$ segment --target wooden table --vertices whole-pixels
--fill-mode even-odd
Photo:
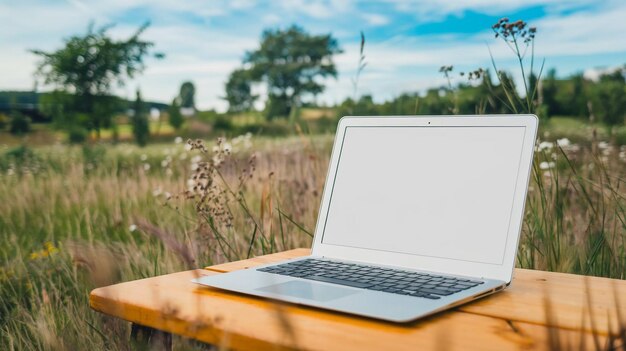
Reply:
[[[605,347],[617,332],[619,317],[626,319],[626,281],[522,269],[516,269],[512,285],[503,292],[417,322],[401,325],[267,300],[200,286],[189,282],[194,277],[217,274],[307,255],[309,249],[297,249],[275,254],[199,269],[128,282],[95,289],[90,293],[90,304],[93,309],[134,323],[133,334],[150,333],[150,328],[237,350],[266,350],[289,349],[324,350],[535,350],[553,349],[559,346],[569,349]],[[160,334],[169,344],[168,334]]]

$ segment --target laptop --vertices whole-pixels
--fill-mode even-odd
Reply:
[[[422,116],[344,117],[339,122],[321,203],[310,256],[303,257],[243,270],[194,279],[196,283],[230,291],[393,322],[409,322],[500,291],[510,284],[522,225],[525,202],[533,156],[538,120],[535,115],[483,115],[479,116]]]

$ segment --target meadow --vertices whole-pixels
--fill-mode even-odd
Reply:
[[[293,136],[277,138],[243,135],[188,143],[181,138],[143,148],[124,143],[117,144],[95,143],[83,146],[71,146],[57,143],[46,146],[1,146],[0,153],[0,344],[11,350],[64,350],[87,349],[128,350],[129,324],[91,311],[88,305],[88,292],[95,287],[310,245],[334,135],[297,133]],[[517,267],[576,273],[626,279],[626,147],[613,140],[600,127],[575,125],[557,119],[543,126],[537,146],[524,222],[523,236],[517,258]],[[175,339],[175,349],[203,349],[207,347],[187,340]]]

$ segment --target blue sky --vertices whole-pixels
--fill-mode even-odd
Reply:
[[[165,53],[166,59],[159,61],[149,60],[145,74],[115,91],[122,96],[132,98],[138,86],[147,99],[168,102],[174,97],[183,81],[190,80],[196,84],[198,107],[224,110],[227,106],[223,100],[223,86],[229,72],[238,67],[245,52],[256,47],[263,29],[281,27],[297,24],[314,34],[331,33],[339,42],[343,52],[335,58],[340,77],[326,81],[327,89],[319,98],[320,102],[332,104],[352,95],[352,82],[358,59],[359,31],[363,30],[367,39],[365,51],[368,64],[360,80],[359,93],[373,95],[377,101],[390,99],[406,91],[421,91],[445,83],[438,70],[441,65],[454,65],[456,71],[490,67],[489,48],[501,68],[515,71],[516,62],[506,45],[494,38],[490,26],[500,18],[522,19],[537,27],[536,54],[539,60],[545,58],[547,68],[555,68],[560,76],[584,71],[590,77],[600,70],[626,64],[626,1],[556,0],[388,0],[384,1],[288,0],[185,0],[112,0],[106,1],[70,0],[64,1],[0,0],[0,89],[31,89],[34,85],[32,76],[37,60],[27,49],[52,50],[61,47],[63,38],[84,32],[91,21],[98,25],[115,24],[110,34],[117,37],[126,37],[145,21],[153,23],[143,37],[155,42],[157,51]],[[259,85],[258,92],[263,93],[264,87]],[[462,81],[456,74],[455,81]]]

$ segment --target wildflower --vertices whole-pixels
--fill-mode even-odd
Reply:
[[[212,158],[213,163],[216,167],[218,166],[222,163],[222,159],[217,155]]]
[[[29,259],[32,260],[36,260],[48,257],[53,256],[60,251],[56,248],[52,242],[49,241],[44,243],[44,249],[33,252],[29,255]]]
[[[182,143],[183,140],[182,137],[178,136],[179,137],[176,137],[174,141],[176,143],[174,144],[178,144]]]
[[[136,231],[137,230],[137,226],[135,224],[131,224],[129,227],[129,230],[131,233]]]
[[[557,143],[558,146],[563,148],[571,145],[570,140],[566,138],[561,138],[563,139],[557,139],[556,143]]]
[[[224,152],[229,153],[232,151],[232,146],[231,144],[226,142],[225,144],[224,142],[223,148]]]
[[[142,161],[146,161],[147,160],[147,156],[146,154],[142,154],[140,157],[141,162]]]
[[[598,147],[601,149],[607,149],[609,147],[609,143],[605,141],[601,141],[598,143]]]
[[[172,194],[168,192],[166,192],[165,191],[164,196],[166,200],[170,200],[172,196]]]
[[[555,167],[555,162],[548,162],[544,161],[540,163],[539,167],[543,170],[551,169]]]
[[[544,141],[538,145],[538,151],[549,150],[551,150],[552,149],[554,145],[552,142]]]
[[[144,166],[143,167],[144,171],[149,171],[151,166],[149,165],[151,164],[146,163],[142,165]]]
[[[192,150],[192,145],[190,144],[185,144],[184,148],[185,148],[186,151],[188,151]]]
[[[168,167],[169,163],[168,160],[163,160],[161,163],[162,168],[164,168]]]
[[[49,256],[57,253],[58,252],[58,248],[55,247],[53,243],[48,241],[44,244],[45,250]]]

